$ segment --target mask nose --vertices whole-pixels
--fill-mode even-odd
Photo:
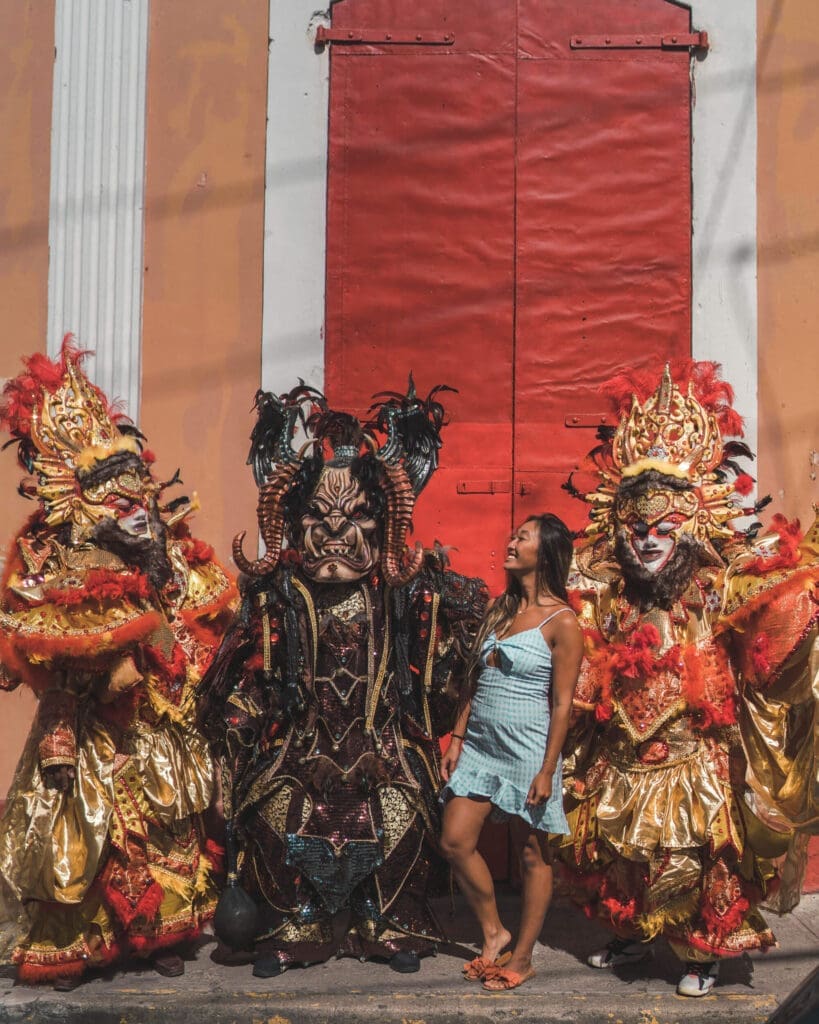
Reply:
[[[347,517],[340,512],[330,512],[324,519],[324,523],[329,532],[336,536],[348,522]]]

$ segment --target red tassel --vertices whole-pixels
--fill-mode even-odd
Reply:
[[[612,923],[616,927],[621,927],[630,923],[635,919],[637,912],[636,898],[633,898],[624,903],[615,897],[607,897],[601,900],[601,906],[605,908],[608,913]]]
[[[773,518],[767,535],[775,534],[779,536],[778,550],[767,557],[762,554],[744,566],[744,571],[753,574],[764,574],[775,569],[795,567],[800,561],[801,557],[799,546],[803,538],[799,520],[788,521],[786,517],[777,512]]]
[[[713,935],[719,942],[740,927],[749,908],[749,901],[741,895],[722,915],[718,914],[709,901],[704,898],[701,907],[701,916],[709,935]]]
[[[766,677],[770,674],[772,667],[769,660],[771,651],[771,646],[770,639],[767,634],[761,633],[754,639],[751,649],[751,659],[754,669],[759,676]]]
[[[135,906],[117,890],[107,884],[107,879],[103,886],[104,898],[117,917],[127,929],[137,917],[141,916],[150,921],[156,917],[164,897],[164,893],[161,886],[155,880],[148,886]]]
[[[225,847],[212,839],[207,839],[205,843],[205,855],[211,863],[212,872],[217,875],[221,875],[224,873],[225,861]]]
[[[735,479],[733,483],[734,489],[740,494],[744,496],[750,494],[753,489],[755,482],[753,477],[746,473],[740,473]]]

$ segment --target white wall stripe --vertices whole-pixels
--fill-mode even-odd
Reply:
[[[320,389],[324,383],[325,258],[329,75],[329,47],[319,54],[314,48],[315,26],[330,19],[317,14],[315,0],[270,0],[264,243],[262,386],[275,392],[291,388],[299,376]]]
[[[51,182],[49,232],[48,352],[55,355],[65,332],[74,331],[81,345],[95,350],[96,355],[88,364],[90,375],[110,397],[121,399],[127,412],[136,420],[139,414],[146,92],[149,0],[55,0],[55,61],[51,146]]]
[[[693,252],[692,345],[695,359],[714,359],[723,365],[723,376],[735,387],[735,407],[745,419],[745,437],[753,451],[757,450],[758,422],[757,187],[757,132],[756,79],[757,73],[756,4],[747,0],[692,0],[693,27],[709,32],[710,51],[704,61],[695,61],[693,125]]]

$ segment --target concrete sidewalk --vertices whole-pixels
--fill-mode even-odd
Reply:
[[[152,971],[133,969],[97,975],[70,994],[14,986],[9,970],[0,981],[0,1021],[36,1024],[189,1024],[319,1024],[326,1021],[371,1024],[485,1024],[502,1021],[586,1024],[762,1024],[815,967],[819,953],[819,894],[805,897],[795,913],[771,922],[781,947],[766,954],[726,962],[714,994],[695,1000],[675,995],[680,966],[665,944],[658,942],[652,959],[626,969],[599,972],[585,967],[585,954],[606,942],[609,935],[560,899],[550,911],[536,957],[537,977],[515,991],[492,996],[460,978],[460,969],[477,929],[460,899],[453,918],[445,902],[437,908],[454,943],[424,961],[420,973],[400,976],[382,964],[343,959],[305,969],[294,969],[277,978],[263,981],[252,977],[250,966],[221,966],[212,962],[213,940],[202,945],[180,979],[164,979]],[[505,923],[515,921],[517,902],[514,892],[505,890],[499,897]]]

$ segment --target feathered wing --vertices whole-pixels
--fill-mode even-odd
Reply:
[[[441,446],[440,432],[445,422],[445,408],[436,396],[445,391],[456,393],[457,389],[442,384],[433,388],[424,400],[417,396],[413,377],[410,373],[407,395],[387,391],[377,393],[374,398],[384,400],[371,405],[369,412],[375,414],[369,425],[386,434],[387,440],[380,454],[389,461],[401,459],[416,496],[422,491],[438,466],[438,452]]]
[[[729,570],[721,629],[730,632],[731,646],[741,682],[738,718],[757,813],[777,829],[794,831],[776,907],[783,912],[798,903],[807,852],[807,834],[819,834],[819,546],[819,520],[803,539],[795,531],[797,525],[775,516],[773,533],[761,538],[756,547],[736,559]]]

